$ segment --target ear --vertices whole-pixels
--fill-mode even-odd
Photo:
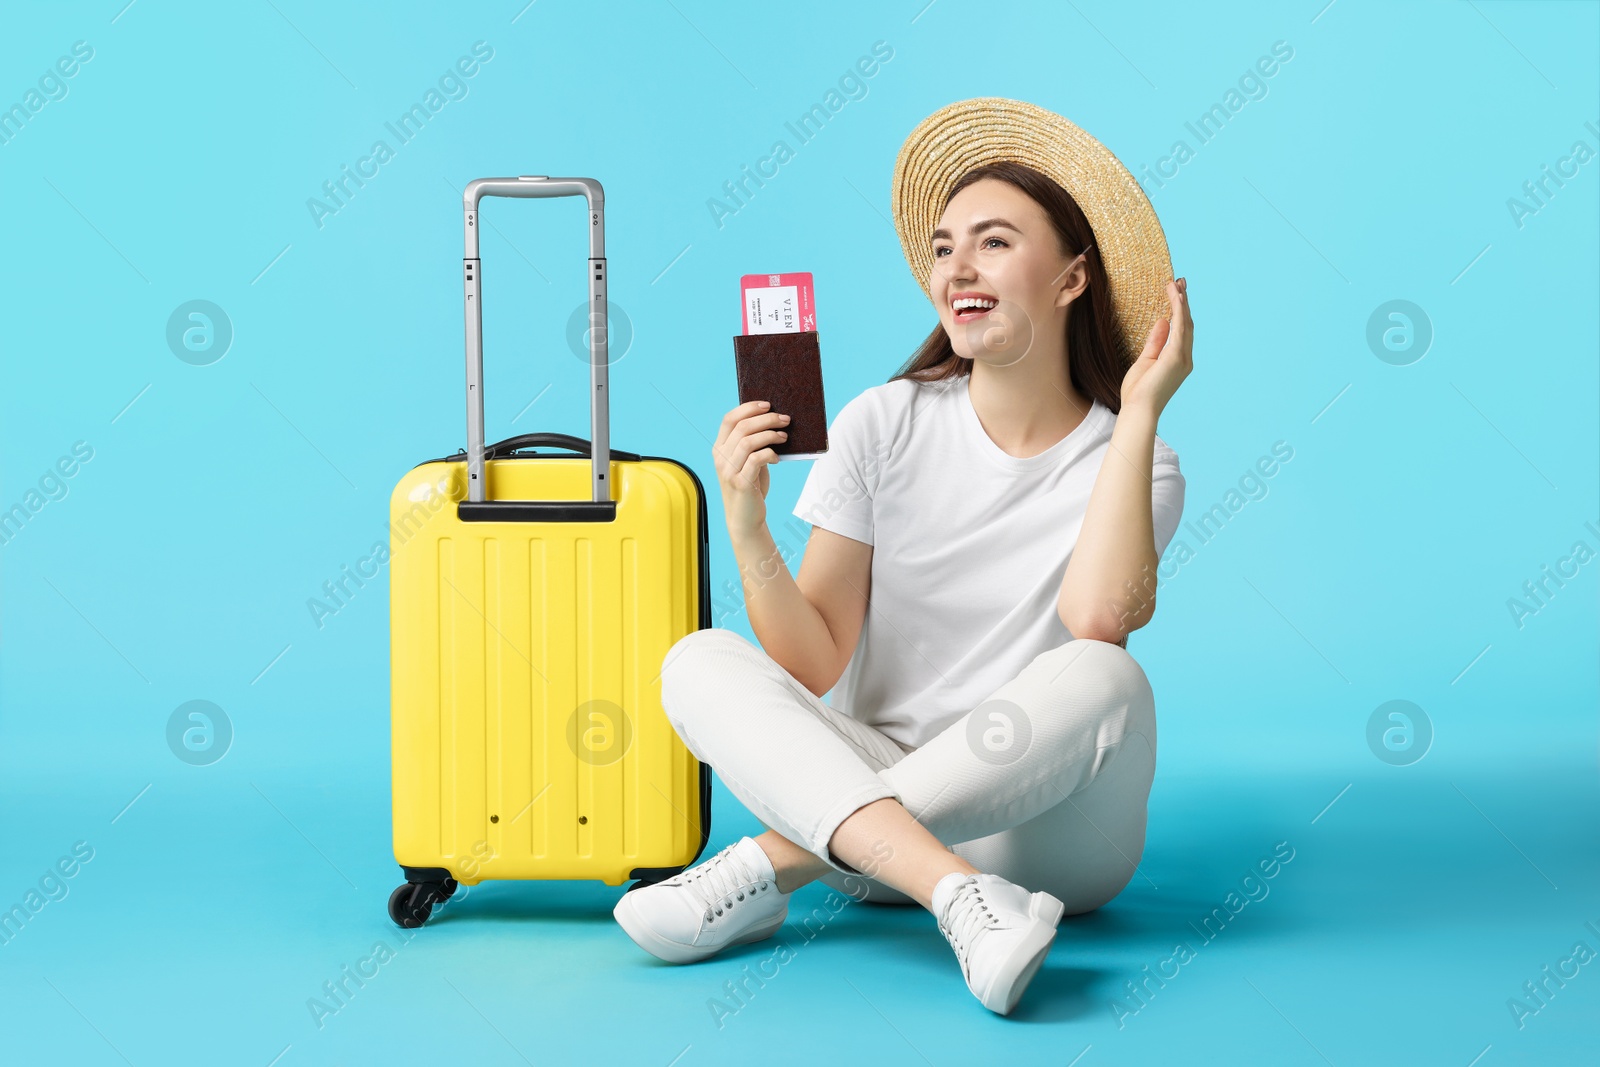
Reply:
[[[1066,306],[1081,296],[1088,284],[1088,270],[1084,261],[1085,253],[1078,253],[1059,277],[1057,294],[1054,304],[1057,308]]]

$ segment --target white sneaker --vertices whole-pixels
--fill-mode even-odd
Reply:
[[[761,940],[773,935],[786,920],[790,895],[776,890],[774,870],[763,849],[748,835],[701,863],[659,883],[625,892],[614,908],[614,917],[635,943],[657,957],[672,963],[687,963],[710,957],[728,946]]]
[[[997,875],[982,873],[968,875],[956,872],[942,878],[934,889],[932,901],[940,930],[955,951],[970,990],[989,1010],[1005,1015],[1013,1009],[1050,951],[1065,904],[1046,892],[1031,892]]]

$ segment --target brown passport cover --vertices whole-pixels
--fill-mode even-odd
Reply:
[[[794,333],[735,335],[733,341],[740,404],[760,399],[771,403],[771,411],[790,415],[788,438],[772,446],[777,454],[823,452],[828,450],[826,409],[823,390],[818,333],[813,330]]]

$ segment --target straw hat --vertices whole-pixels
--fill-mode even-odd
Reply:
[[[899,151],[893,173],[891,197],[895,225],[906,259],[923,291],[931,297],[929,278],[934,262],[929,234],[936,228],[951,186],[969,169],[1005,159],[1026,165],[1052,178],[1077,201],[1094,231],[1096,248],[1108,274],[1124,364],[1130,365],[1141,351],[1152,325],[1171,311],[1164,287],[1174,277],[1167,242],[1152,205],[1134,177],[1109,149],[1066,118],[1027,102],[997,97],[980,97],[952,103],[930,114],[913,129]]]

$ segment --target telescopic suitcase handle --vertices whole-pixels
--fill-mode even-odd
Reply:
[[[609,489],[609,441],[607,301],[606,261],[604,247],[604,195],[601,183],[591,178],[534,176],[483,178],[469,182],[464,190],[465,242],[464,262],[468,448],[467,453],[468,495],[457,507],[462,521],[614,521],[616,508]],[[479,202],[483,196],[539,198],[581,195],[587,200],[590,218],[589,282],[591,395],[590,404],[592,444],[584,443],[591,457],[591,500],[531,501],[488,501],[483,466],[485,455],[484,412],[482,393],[482,320],[478,220]]]

